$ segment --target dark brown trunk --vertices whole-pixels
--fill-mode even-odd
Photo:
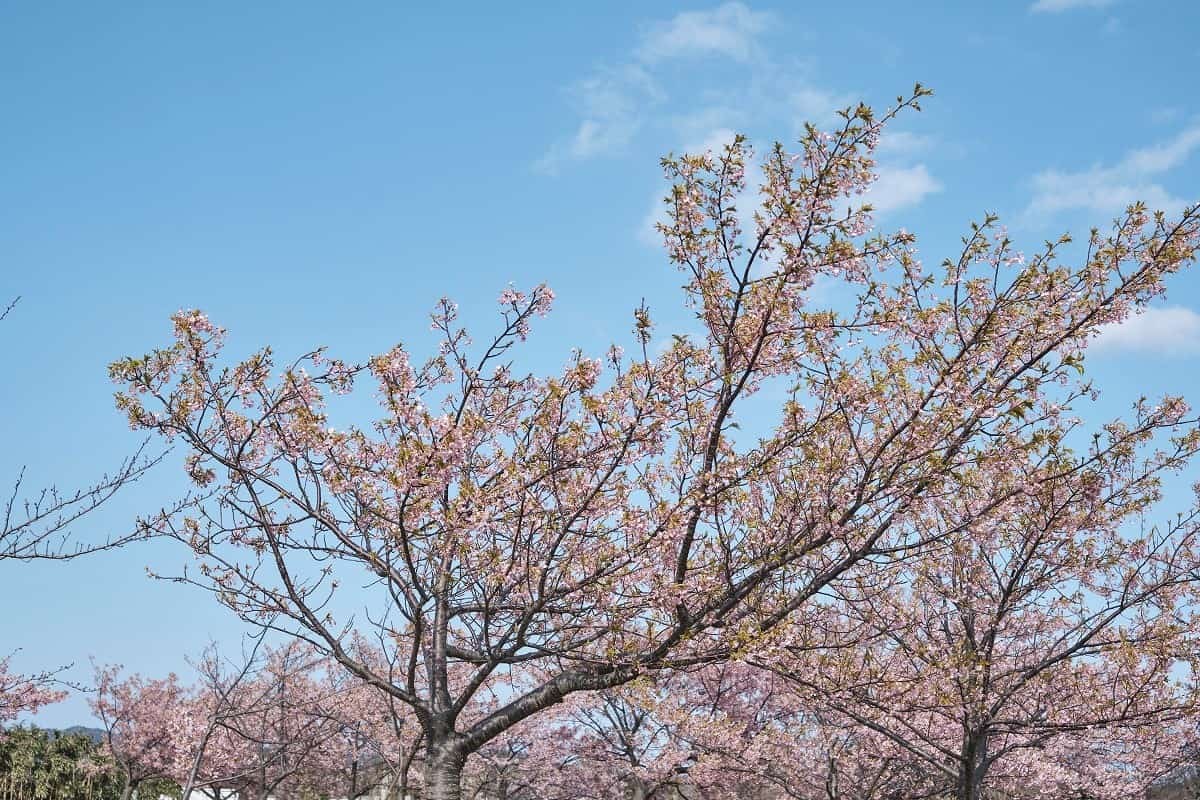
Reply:
[[[960,761],[955,796],[955,800],[980,800],[988,766],[988,736],[986,729],[982,732],[975,731],[964,738],[963,751]]]
[[[435,745],[431,744],[426,751],[425,759],[425,783],[423,800],[462,800],[462,773],[465,759],[458,748],[441,744]]]

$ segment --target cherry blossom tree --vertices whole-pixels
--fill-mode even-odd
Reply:
[[[310,756],[299,780],[310,793],[353,800],[381,789],[389,796],[406,797],[417,784],[412,766],[418,762],[422,741],[421,729],[408,707],[398,704],[392,696],[358,679],[332,660],[324,660],[321,681],[321,700],[317,706],[306,711],[311,715],[320,715],[332,729]]]
[[[242,718],[259,710],[254,701],[260,694],[246,690],[246,686],[253,681],[262,665],[260,651],[264,638],[260,635],[254,639],[237,660],[225,658],[214,644],[208,647],[195,665],[199,680],[170,718],[173,747],[172,776],[179,786],[183,798],[202,796],[219,800],[243,786],[259,765],[252,757],[258,752],[254,745],[239,735],[236,727]]]
[[[576,694],[610,690],[642,677],[735,659],[780,630],[817,639],[822,595],[903,557],[937,551],[991,508],[970,508],[954,531],[923,525],[961,493],[964,474],[992,475],[1033,459],[1047,446],[1031,434],[1062,414],[1062,382],[1078,382],[1085,344],[1103,324],[1118,322],[1162,293],[1164,278],[1193,260],[1200,224],[1196,206],[1171,219],[1137,206],[1069,262],[1060,241],[1025,259],[983,225],[968,240],[967,255],[938,273],[919,262],[911,233],[872,233],[870,210],[856,199],[874,180],[872,153],[886,121],[927,94],[921,87],[882,117],[859,105],[831,133],[808,128],[795,154],[778,145],[764,156],[758,199],[746,201],[749,148],[740,137],[719,152],[664,160],[672,186],[661,230],[701,332],[656,346],[649,309],[635,310],[633,356],[615,347],[601,360],[574,353],[561,371],[543,378],[516,369],[517,348],[554,298],[547,286],[502,292],[499,331],[476,347],[447,299],[432,315],[439,348],[427,360],[399,345],[363,365],[344,364],[318,349],[280,367],[270,348],[232,362],[223,355],[223,331],[197,310],[175,314],[173,344],[111,365],[120,407],[134,428],[155,432],[188,448],[187,471],[204,492],[186,508],[149,517],[141,530],[187,544],[200,566],[178,577],[207,589],[246,621],[302,639],[411,710],[423,729],[424,792],[430,800],[458,799],[467,757]],[[326,401],[370,377],[383,410],[371,424],[333,426]],[[356,656],[352,642],[366,630],[389,652],[387,672]],[[811,289],[817,280],[844,284],[852,298],[836,307],[816,307]]]
[[[742,662],[726,662],[648,679],[598,693],[576,694],[546,714],[524,724],[468,760],[464,784],[483,793],[470,796],[566,800],[576,797],[649,800],[759,800],[763,798],[790,798],[794,800],[890,800],[931,795],[938,785],[927,779],[930,770],[893,741],[815,703],[777,675]]]
[[[788,683],[771,673],[740,662],[730,662],[672,677],[669,690],[656,692],[649,704],[657,718],[669,727],[680,753],[686,753],[686,784],[706,800],[751,800],[762,797],[791,798],[795,800],[889,800],[930,795],[926,769],[895,744],[872,731],[831,714],[827,705],[795,692]]]
[[[1169,398],[1157,405],[1140,400],[1129,421],[1106,424],[1083,449],[1069,447],[1082,423],[1067,414],[1070,402],[1059,399],[1060,414],[1028,428],[1017,414],[1011,423],[1025,429],[1008,441],[1028,440],[1019,458],[1000,465],[976,464],[958,473],[959,494],[918,521],[945,545],[924,558],[904,560],[893,570],[843,584],[824,634],[833,637],[815,645],[811,626],[763,660],[841,716],[891,740],[918,759],[960,800],[975,800],[990,788],[1010,797],[1081,794],[1096,799],[1134,796],[1177,765],[1192,743],[1196,727],[1197,579],[1200,574],[1200,506],[1156,525],[1163,477],[1186,467],[1200,448],[1200,431],[1181,399]]]
[[[513,732],[488,743],[470,756],[464,769],[464,797],[470,800],[551,800],[555,796],[545,790],[554,783],[547,780],[548,774],[537,768],[551,766],[545,763],[535,765],[531,763],[532,740]],[[548,721],[538,717],[536,724],[530,726],[533,736],[554,734],[543,723]]]
[[[622,688],[573,695],[550,714],[546,714],[477,755],[468,765],[487,777],[476,781],[515,796],[523,788],[530,797],[549,800],[583,797],[616,800],[651,800],[672,797],[685,778],[690,749],[675,736],[670,726],[654,714],[652,704]]]
[[[54,687],[56,673],[50,672],[31,675],[21,675],[9,671],[10,656],[0,657],[0,724],[12,721],[22,715],[34,713],[41,707],[65,699],[66,693]]]
[[[293,641],[279,648],[252,651],[240,669],[232,670],[213,648],[198,663],[200,678],[196,686],[183,686],[173,674],[160,681],[135,675],[123,679],[116,667],[97,668],[96,695],[90,702],[105,731],[104,747],[123,780],[122,798],[128,798],[144,784],[168,777],[211,797],[227,791],[252,800],[275,796],[321,795],[356,798],[387,782],[391,772],[384,758],[393,729],[389,705],[383,694],[356,679],[350,680],[340,665],[315,655],[310,649]]]
[[[96,667],[95,696],[88,701],[104,730],[104,748],[122,779],[121,799],[129,800],[140,786],[149,782],[170,777],[177,757],[175,717],[182,712],[184,704],[189,699],[187,690],[173,673],[162,680],[149,679],[136,675],[122,678],[118,666]]]
[[[347,754],[345,747],[366,746],[361,738],[347,735],[347,725],[362,708],[357,706],[346,707],[346,701],[351,698],[337,690],[331,694],[321,672],[328,666],[322,658],[300,642],[293,641],[268,652],[253,678],[242,685],[237,694],[238,712],[225,722],[226,732],[243,746],[237,749],[243,766],[235,771],[245,776],[237,786],[239,798],[262,800],[281,793],[292,796],[310,774],[330,774]],[[227,768],[239,760],[226,761]]]

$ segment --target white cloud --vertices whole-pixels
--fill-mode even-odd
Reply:
[[[764,45],[764,36],[775,23],[771,14],[756,12],[741,2],[728,2],[706,11],[688,11],[644,27],[634,48],[621,66],[598,70],[571,90],[578,115],[573,133],[552,146],[535,167],[552,174],[569,163],[620,153],[642,136],[669,136],[661,150],[694,153],[720,149],[736,132],[767,132],[767,138],[756,138],[760,157],[775,136],[786,142],[803,131],[804,123],[837,124],[836,110],[853,105],[855,97],[819,86],[811,79],[812,65],[794,55],[778,61]],[[879,178],[868,199],[881,214],[912,206],[943,187],[914,156],[930,147],[930,138],[902,131],[885,135],[881,151],[889,165],[879,170]],[[747,161],[747,191],[736,199],[745,226],[749,229],[761,178],[757,155]],[[654,225],[665,217],[659,191],[637,226],[637,238],[655,247],[662,243]],[[687,80],[664,67],[673,60],[702,57],[718,60],[716,64],[689,65]],[[702,68],[719,68],[712,80],[701,80],[692,73]]]
[[[641,127],[645,110],[663,100],[663,94],[647,71],[636,65],[627,65],[618,69],[602,71],[575,85],[570,92],[582,118],[573,136],[568,140],[555,145],[536,165],[542,170],[553,174],[564,161],[585,159],[617,152],[629,143]]]
[[[759,40],[773,22],[772,14],[755,11],[741,2],[728,2],[707,11],[687,11],[645,27],[626,61],[617,67],[603,69],[572,87],[570,94],[579,113],[574,133],[553,145],[535,166],[543,171],[553,173],[566,163],[622,152],[646,127],[673,128],[682,141],[693,141],[718,128],[744,127],[748,117],[781,117],[798,130],[803,120],[829,121],[837,107],[848,104],[849,99],[814,87],[797,77],[797,68],[784,70],[772,62]],[[667,99],[663,69],[669,61],[701,57],[727,59],[736,63],[725,71],[730,77],[718,88],[692,78],[684,85],[690,94],[686,108],[679,97],[668,114],[662,107]]]
[[[789,90],[785,101],[793,109],[796,116],[795,123],[797,130],[801,130],[805,123],[823,124],[834,119],[837,111],[851,104],[852,100],[848,95],[840,94],[807,85],[801,85]]]
[[[881,136],[876,151],[881,154],[898,154],[909,155],[929,150],[934,144],[933,137],[902,130],[894,130],[887,128]]]
[[[1162,355],[1182,355],[1200,353],[1200,314],[1183,307],[1166,307],[1162,308],[1150,308],[1141,313],[1130,317],[1121,323],[1104,326],[1094,340],[1092,347],[1099,350],[1157,354]]]
[[[878,213],[882,214],[919,204],[926,196],[941,191],[943,187],[929,172],[925,164],[917,164],[909,167],[881,166],[877,169],[877,180],[871,186],[864,198]]]
[[[727,105],[712,105],[672,115],[669,120],[670,124],[679,137],[679,140],[686,143],[682,148],[683,152],[700,152],[696,148],[703,149],[704,144],[716,136],[724,135],[725,132],[742,129],[747,121],[746,115],[742,111]]]
[[[1065,173],[1052,170],[1040,173],[1034,177],[1035,195],[1025,213],[1026,218],[1036,221],[1047,216],[1067,210],[1084,209],[1106,214],[1116,214],[1134,200],[1144,200],[1151,208],[1162,208],[1180,205],[1181,201],[1171,196],[1162,186],[1151,181],[1125,178],[1105,170],[1094,169],[1083,173]]]
[[[736,136],[736,131],[729,128],[719,128],[711,131],[703,137],[687,143],[682,150],[687,153],[700,154],[712,151],[713,155],[719,155],[727,145],[731,144]],[[750,165],[748,170],[753,171],[754,167]]]
[[[1114,165],[1096,165],[1084,171],[1074,172],[1047,170],[1033,176],[1034,196],[1024,213],[1026,218],[1035,221],[1066,210],[1085,210],[1105,214],[1116,214],[1135,200],[1142,200],[1152,209],[1166,210],[1180,208],[1185,202],[1173,196],[1154,178],[1184,163],[1200,145],[1200,123],[1196,123],[1166,142],[1130,152]]]
[[[650,25],[643,33],[629,61],[615,69],[603,69],[572,88],[571,93],[582,117],[570,139],[556,143],[535,165],[542,171],[554,174],[564,163],[620,152],[644,126],[650,110],[666,98],[653,77],[652,68],[672,59],[711,55],[725,56],[742,62],[751,60],[759,49],[757,38],[767,27],[771,19],[770,14],[755,12],[740,2],[730,2],[709,11],[683,12],[668,20]]]
[[[655,248],[663,246],[663,236],[657,228],[658,224],[667,222],[667,213],[662,193],[655,195],[637,229],[636,234],[642,244]]]
[[[710,11],[692,11],[679,13],[670,20],[649,26],[635,52],[636,57],[644,63],[653,64],[670,59],[706,55],[722,55],[740,61],[747,61],[754,57],[758,48],[757,37],[767,29],[772,15],[753,11],[741,2],[728,2]]]
[[[1103,8],[1113,5],[1116,0],[1037,0],[1030,7],[1031,11],[1037,13],[1059,13],[1072,10],[1090,8],[1096,9]]]
[[[1200,124],[1196,124],[1183,131],[1173,139],[1160,144],[1134,151],[1123,161],[1131,170],[1152,173],[1165,172],[1186,160],[1194,149],[1200,146]]]

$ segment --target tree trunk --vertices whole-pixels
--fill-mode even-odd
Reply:
[[[424,800],[462,800],[462,774],[465,758],[457,748],[444,745],[431,746],[426,750],[424,775],[425,774]]]
[[[959,766],[959,773],[955,796],[956,800],[980,800],[983,786],[989,766],[988,751],[989,739],[987,729],[974,731],[965,737],[963,751]]]

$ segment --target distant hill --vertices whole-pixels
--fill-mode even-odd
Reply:
[[[86,737],[96,743],[100,743],[104,739],[105,733],[103,729],[78,725],[68,727],[59,729],[39,726],[28,722],[24,722],[8,727],[13,728],[20,728],[41,730],[47,733],[62,735],[81,735]],[[0,731],[4,730],[6,726],[0,726]]]
[[[104,731],[101,729],[76,725],[62,729],[58,729],[59,733],[64,734],[81,735],[86,736],[94,742],[98,743],[104,739]]]

